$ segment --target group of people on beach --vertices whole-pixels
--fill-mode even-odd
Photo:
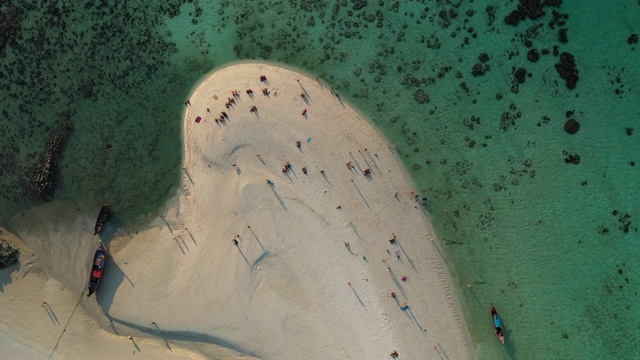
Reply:
[[[235,106],[236,102],[240,97],[239,92],[233,89],[232,95],[225,104],[226,109],[230,110]],[[281,171],[285,174],[291,171],[291,163],[288,161],[283,164]],[[233,236],[232,242],[234,246],[238,247],[239,245],[240,235]],[[217,124],[220,121],[224,121],[228,116],[224,111],[219,118],[215,118]],[[370,168],[367,168],[362,171],[365,176],[370,177],[372,173]],[[389,354],[394,359],[399,359],[399,353],[395,350]],[[351,170],[355,168],[355,164],[350,160],[347,164],[347,168]],[[402,310],[406,310],[409,308],[406,301],[402,301],[401,308]],[[344,246],[351,252],[351,247],[349,241],[344,241]],[[390,292],[392,298],[397,301],[398,296],[394,290]],[[267,84],[267,79],[265,75],[260,75],[260,81]],[[257,107],[253,104],[250,108],[250,112],[253,113],[257,112]],[[268,88],[262,89],[263,95],[268,96],[270,93]],[[266,179],[266,183],[273,188],[274,183],[271,179]],[[420,200],[419,196],[412,191],[411,194],[416,201]],[[395,234],[392,234],[392,238],[389,240],[392,244],[396,242],[396,238]],[[300,93],[300,97],[306,100],[307,95],[304,92]],[[252,96],[253,92],[250,88],[245,91],[250,96]],[[396,250],[396,256],[399,261],[400,259],[400,252]],[[301,114],[306,117],[307,109],[304,109]],[[301,146],[300,141],[296,141],[296,145],[299,149]],[[406,283],[407,277],[402,275],[402,281]],[[335,96],[339,96],[334,91],[332,87],[332,94]],[[426,206],[426,198],[424,198],[422,204]],[[306,168],[303,168],[303,173],[307,173]],[[398,192],[394,196],[399,199]],[[322,175],[324,176],[324,170],[321,170]],[[387,271],[390,271],[390,267],[387,266]],[[362,258],[366,260],[366,256],[362,256]],[[341,209],[340,205],[337,209]],[[259,153],[257,156],[260,157]]]

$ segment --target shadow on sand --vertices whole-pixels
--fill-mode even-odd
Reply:
[[[269,185],[275,196],[280,203],[282,207],[286,210],[288,210],[287,209],[284,203],[279,195],[275,189],[275,185],[271,184],[269,184]]]
[[[54,325],[60,325],[60,322],[57,317],[55,313],[51,307],[48,303],[45,303],[41,306],[44,307],[47,313]]]
[[[260,358],[261,354],[255,353],[247,349],[241,347],[235,344],[213,335],[187,330],[182,331],[162,330],[161,324],[153,324],[150,326],[144,326],[110,316],[106,314],[110,321],[127,327],[149,335],[161,338],[165,343],[169,350],[172,350],[168,342],[170,340],[176,341],[197,342],[207,343],[234,350],[241,353],[257,358]]]
[[[100,307],[108,314],[112,303],[117,290],[122,284],[126,280],[131,286],[135,288],[135,285],[128,277],[120,267],[113,259],[107,249],[107,258],[105,268],[98,288],[92,296],[96,296],[96,300]]]
[[[350,283],[349,282],[349,286],[353,292],[357,299],[363,307],[364,309],[368,311],[365,305],[356,291]]]
[[[11,275],[14,271],[18,271],[18,270],[20,266],[20,261],[17,262],[17,263],[9,267],[0,270],[0,293],[3,292],[4,286],[11,283],[12,279]]]

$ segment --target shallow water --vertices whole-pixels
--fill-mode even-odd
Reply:
[[[516,27],[506,25],[503,18],[516,7],[515,2],[481,1],[436,2],[342,1],[328,2],[235,1],[152,4],[134,0],[102,9],[98,4],[80,9],[60,1],[57,13],[40,4],[29,10],[19,3],[17,46],[7,47],[0,71],[0,106],[3,110],[0,215],[2,222],[38,203],[19,185],[34,160],[46,149],[50,133],[63,121],[72,121],[74,128],[59,163],[59,183],[53,198],[94,217],[103,201],[111,202],[119,222],[130,229],[142,225],[157,213],[178,185],[182,152],[180,126],[183,101],[198,79],[211,70],[238,59],[266,59],[293,66],[320,77],[373,121],[396,147],[421,195],[429,198],[429,210],[452,273],[479,359],[627,359],[639,357],[636,264],[640,258],[636,241],[639,207],[633,196],[640,193],[639,166],[638,118],[640,114],[638,44],[626,43],[631,34],[639,32],[640,6],[636,1],[566,1],[558,8],[545,7],[546,15],[536,20],[526,19]],[[575,56],[580,78],[575,89],[567,89],[554,67],[553,45]],[[506,327],[507,345],[503,349],[493,335],[488,312],[491,305],[498,307]],[[527,39],[533,48],[551,50],[534,63],[527,61]],[[553,9],[569,16],[564,26],[549,27]],[[569,117],[582,125],[577,134],[569,135],[562,128]],[[515,88],[514,70],[522,67],[531,75]],[[565,163],[565,153],[580,155],[580,164]],[[558,42],[558,29],[567,27],[568,43]],[[487,70],[482,76],[471,76],[476,63]],[[489,55],[485,64],[478,59],[481,53]]]

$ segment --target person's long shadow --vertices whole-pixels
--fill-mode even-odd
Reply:
[[[186,230],[194,243],[197,246],[198,245],[196,240],[192,233],[187,229]]]
[[[256,240],[264,252],[267,252],[263,245],[262,244],[260,240],[255,233],[252,228],[249,228],[253,235]]]
[[[363,151],[359,151],[361,156],[362,156],[363,160],[365,163],[367,167],[367,168],[371,168],[372,167],[369,162],[366,158],[362,152]]]
[[[185,173],[192,185],[196,185],[195,184],[191,176],[186,168],[183,168],[183,172]]]
[[[356,182],[352,182],[355,188],[363,200],[366,206],[371,210],[371,208],[367,201],[355,183]]]
[[[47,302],[45,305],[44,303],[44,307],[48,315],[52,321],[55,325],[60,325],[60,323],[58,319],[53,310]]]
[[[165,224],[168,228],[172,236],[174,235],[173,229],[172,228],[169,222],[165,219],[163,215],[160,215],[160,217],[164,222]]]
[[[270,187],[277,199],[280,203],[283,208],[288,211],[284,203],[276,191],[274,185],[270,185]]]
[[[304,99],[307,104],[310,102],[307,100],[311,100],[311,98],[308,92],[304,86],[303,87],[302,83],[299,83],[300,86],[302,90],[305,95]]]
[[[190,253],[190,250],[187,244],[182,236],[183,235],[178,235],[175,237],[177,242],[179,239],[183,247]]]
[[[353,255],[354,254],[350,245],[350,244],[345,242],[345,246],[351,255]]]
[[[356,228],[355,227],[355,226],[351,221],[350,224],[353,230],[359,239],[361,239],[361,238]]]
[[[411,309],[411,307],[407,306],[406,305],[403,311],[405,312],[412,322],[414,322],[418,328],[419,328],[422,335],[425,336],[426,336],[426,331],[421,325],[416,318]]]
[[[331,184],[331,183],[328,178],[325,171],[321,171],[321,173],[327,183]]]
[[[438,346],[434,345],[434,347],[436,350],[441,360],[450,360],[446,353],[442,347],[439,343],[436,343],[437,345]]]
[[[388,273],[389,272],[393,280],[397,287],[405,297],[406,299],[406,295],[404,291],[403,287],[401,283],[396,276],[393,271],[394,270],[389,269]]]
[[[349,284],[349,286],[364,309],[368,311],[368,310],[358,294],[355,290],[351,284]]]
[[[186,253],[183,248],[179,240],[178,241],[178,237],[174,236],[173,238],[176,243],[179,247],[179,248],[183,254],[184,255],[186,255]]]
[[[236,245],[236,248],[237,246],[239,252],[249,267],[252,268],[252,266],[245,255],[244,254],[242,250],[241,250],[239,246]]]
[[[141,352],[141,350],[137,343],[136,343],[135,339],[132,338],[131,340],[134,346],[138,352]]]
[[[283,172],[283,175],[291,182],[293,182],[293,180],[291,176],[289,171],[285,171],[287,172]]]
[[[365,150],[365,151],[369,157],[380,175],[382,175],[382,173],[378,166],[376,162],[368,151]]]
[[[404,254],[407,259],[410,263],[416,272],[417,273],[418,273],[417,269],[414,263],[405,250],[402,245],[400,241],[396,240],[396,244],[398,244],[398,245]]]

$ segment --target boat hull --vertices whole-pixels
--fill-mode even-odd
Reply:
[[[497,311],[493,306],[490,311],[491,319],[493,328],[496,335],[500,342],[504,345],[505,343],[504,328],[502,324],[502,321]]]
[[[110,211],[109,205],[108,204],[104,204],[101,209],[97,219],[96,222],[94,230],[94,235],[98,234],[101,231],[105,224]]]
[[[104,271],[104,269],[106,262],[106,251],[103,245],[101,244],[95,254],[89,281],[87,297],[91,296],[97,289]]]

